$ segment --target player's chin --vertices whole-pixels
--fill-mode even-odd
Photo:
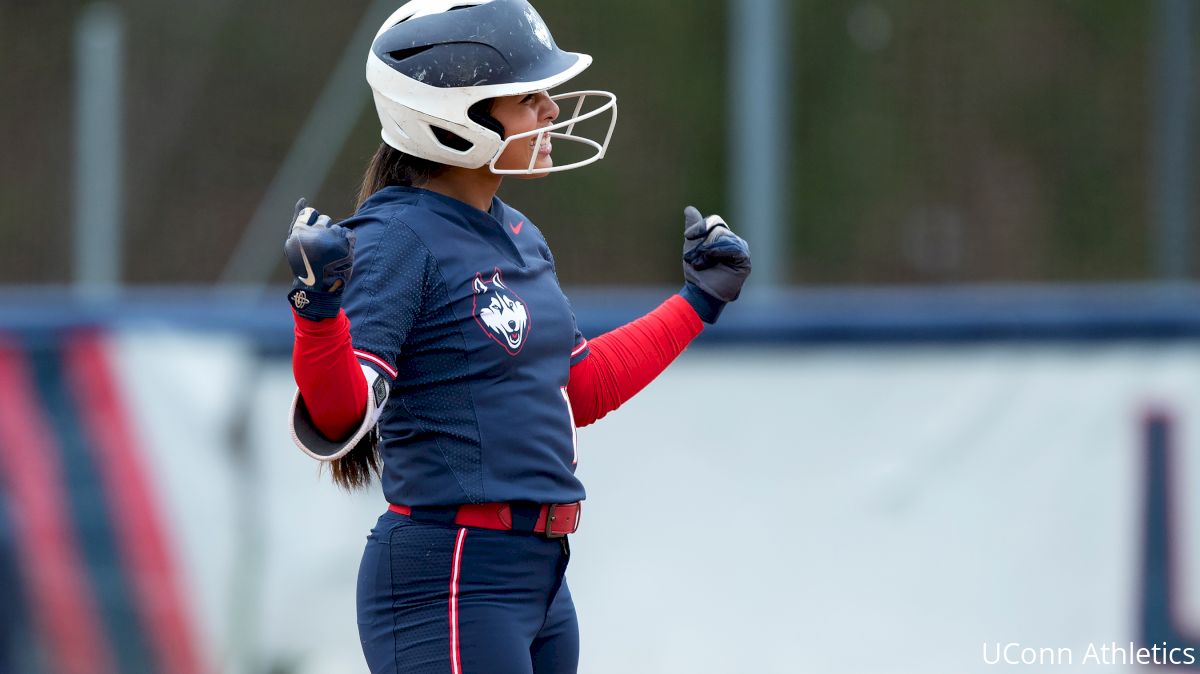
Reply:
[[[548,155],[544,155],[539,158],[534,167],[534,171],[540,171],[535,173],[521,174],[516,177],[523,180],[538,179],[547,177],[550,173],[550,169],[554,166],[553,158]]]
[[[554,165],[553,157],[547,153],[539,153],[539,157],[532,167],[533,173],[524,173],[508,174],[505,176],[525,180],[546,177]],[[529,169],[530,156],[527,152],[523,157],[514,157],[507,154],[501,158],[497,165],[498,169],[524,171]]]

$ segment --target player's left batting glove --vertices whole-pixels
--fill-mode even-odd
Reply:
[[[302,197],[296,204],[293,220],[284,249],[294,277],[293,288],[288,295],[289,302],[301,317],[314,321],[337,316],[341,305],[343,289],[351,277],[355,236],[353,231],[339,225],[330,225],[330,218],[309,207]]]
[[[680,293],[693,307],[704,322],[715,323],[726,304],[737,299],[743,284],[751,271],[749,244],[734,233],[719,215],[711,215],[706,218],[694,207],[689,206],[684,210],[685,224],[683,255],[683,269],[686,282]]]

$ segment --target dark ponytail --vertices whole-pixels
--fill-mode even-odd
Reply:
[[[356,209],[374,193],[388,186],[421,186],[444,168],[443,164],[404,153],[391,147],[382,142],[368,163],[356,200]]]
[[[346,455],[329,463],[333,480],[335,484],[349,491],[367,488],[370,484],[373,476],[381,477],[381,462],[379,452],[379,435],[377,427],[363,437]]]

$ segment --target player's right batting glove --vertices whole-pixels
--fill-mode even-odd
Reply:
[[[339,225],[330,225],[330,218],[309,207],[302,197],[296,204],[294,216],[284,248],[286,256],[294,276],[293,288],[288,295],[289,302],[301,317],[314,321],[337,316],[341,305],[343,289],[351,277],[355,236],[352,231]]]
[[[685,224],[683,255],[684,287],[680,294],[690,303],[704,322],[715,323],[725,305],[737,299],[743,284],[751,271],[749,244],[734,233],[719,215],[711,215],[706,218],[694,207],[688,206],[684,210]]]

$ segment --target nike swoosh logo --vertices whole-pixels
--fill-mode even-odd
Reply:
[[[519,234],[524,224],[524,220],[523,219],[514,225],[510,225],[510,229],[511,229],[514,235]]]
[[[297,241],[305,268],[306,272],[306,276],[297,278],[303,283],[310,286],[315,286],[316,280],[315,275],[301,243]]]

